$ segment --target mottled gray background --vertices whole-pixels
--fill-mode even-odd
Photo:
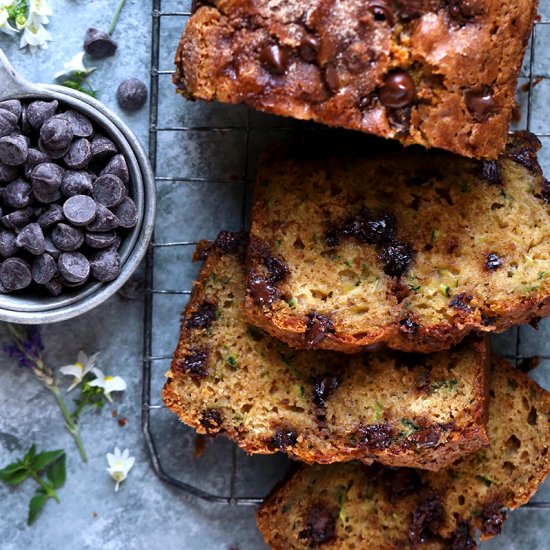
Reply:
[[[84,415],[82,433],[90,461],[82,464],[50,398],[28,373],[0,356],[0,467],[21,454],[32,441],[40,448],[65,448],[68,452],[68,480],[59,492],[62,504],[49,503],[36,524],[29,529],[25,522],[28,501],[35,487],[29,482],[15,489],[0,485],[0,550],[31,549],[138,549],[147,548],[260,549],[265,547],[255,525],[253,509],[207,504],[160,482],[152,470],[140,430],[143,297],[129,303],[114,297],[100,308],[76,320],[43,327],[48,359],[53,366],[73,361],[79,349],[102,352],[98,366],[108,373],[121,375],[128,381],[128,390],[103,412]],[[169,73],[160,76],[158,177],[159,216],[156,229],[157,243],[214,237],[220,228],[239,229],[246,167],[244,124],[249,120],[258,126],[289,124],[239,108],[188,103],[175,96]],[[67,59],[80,50],[86,28],[91,25],[106,29],[116,0],[50,0],[55,13],[49,26],[54,38],[49,49],[35,54],[18,51],[17,41],[0,34],[0,46],[18,69],[31,80],[48,82]],[[154,409],[150,422],[164,467],[172,475],[219,494],[228,494],[230,445],[222,440],[207,444],[203,457],[193,457],[194,435],[165,410]],[[102,100],[117,112],[115,87],[124,77],[137,76],[150,82],[151,3],[128,0],[115,35],[121,47],[114,58],[96,62],[97,70],[91,79]],[[481,546],[486,549],[539,550],[550,548],[547,526],[550,512],[522,509],[512,513],[502,536]],[[189,289],[197,267],[190,265],[191,247],[157,248],[154,286],[159,289]],[[179,313],[184,305],[184,296],[156,293],[153,311],[153,355],[170,355],[176,343]],[[238,492],[247,496],[264,494],[284,468],[284,460],[277,457],[248,458],[238,453]],[[117,495],[106,471],[105,454],[116,446],[129,448],[136,459],[136,465]],[[160,70],[171,71],[173,54],[186,17],[162,17]],[[550,323],[543,322],[538,333],[529,327],[520,329],[520,351],[522,355],[549,354]],[[532,129],[550,136],[550,121],[546,113],[550,98],[550,81],[544,80],[534,89]],[[550,76],[549,27],[539,26],[537,37],[536,75]],[[148,144],[148,108],[136,114],[119,113]],[[153,361],[152,403],[160,405],[160,391],[168,360]],[[282,135],[278,130],[250,132],[251,159],[265,142]],[[495,339],[497,352],[514,355],[518,332],[514,330]],[[545,361],[533,376],[550,389],[550,365]],[[182,11],[190,6],[184,0],[163,0],[163,11]],[[197,126],[241,128],[222,132],[185,131],[180,128]],[[550,485],[546,484],[535,499],[550,500]],[[550,0],[541,0],[542,17],[550,17]],[[110,413],[114,410],[129,420],[123,428]],[[234,180],[226,183],[193,182],[195,178]],[[542,163],[550,170],[549,146],[541,154]],[[520,125],[525,123],[526,94],[518,94],[524,116]],[[0,341],[5,340],[5,331],[0,327]],[[529,56],[524,64],[524,75],[529,67]],[[163,131],[174,126],[180,131]]]

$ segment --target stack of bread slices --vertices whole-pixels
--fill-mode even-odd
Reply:
[[[527,131],[507,135],[520,65],[536,11],[536,1],[446,0],[364,0],[218,1],[197,8],[185,30],[177,53],[175,83],[189,98],[248,104],[262,110],[397,139],[402,144],[336,130],[267,148],[259,163],[249,233],[221,232],[214,242],[200,242],[194,258],[204,262],[182,319],[181,335],[163,393],[165,404],[198,433],[228,436],[250,455],[282,452],[302,464],[268,497],[258,513],[258,524],[266,542],[276,549],[356,549],[431,548],[469,549],[500,532],[507,512],[528,502],[550,470],[550,395],[521,371],[491,353],[488,335],[550,315],[550,187],[536,159],[541,142]]]

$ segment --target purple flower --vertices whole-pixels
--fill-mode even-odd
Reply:
[[[14,339],[14,343],[4,345],[3,350],[10,358],[17,359],[20,366],[34,368],[36,363],[41,357],[41,352],[45,349],[41,337],[39,327],[33,326],[30,330],[12,331],[12,335]]]
[[[17,346],[13,344],[5,344],[3,347],[4,351],[9,357],[13,359],[17,359],[20,366],[25,367],[33,368],[34,367],[33,363],[29,360],[23,352],[21,352]]]

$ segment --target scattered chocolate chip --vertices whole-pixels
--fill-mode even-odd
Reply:
[[[444,510],[441,502],[435,495],[426,495],[423,499],[413,511],[408,533],[409,540],[411,544],[416,545],[422,544],[428,541],[431,536],[436,535],[444,520]]]
[[[506,519],[506,513],[502,509],[502,505],[496,500],[485,505],[480,515],[482,524],[481,531],[483,535],[486,535],[491,537],[500,534],[503,524]]]
[[[92,222],[96,215],[97,211],[97,204],[92,198],[86,195],[75,195],[66,200],[63,206],[63,212],[66,219],[72,224],[76,226],[85,226]]]
[[[416,90],[414,82],[410,76],[406,72],[398,70],[390,73],[386,77],[383,84],[378,91],[378,95],[381,102],[385,107],[396,109],[405,107],[411,104],[415,100]]]
[[[87,29],[83,45],[84,51],[92,57],[98,59],[113,56],[117,49],[117,44],[108,33],[92,27]]]
[[[313,311],[306,315],[308,320],[307,327],[304,337],[304,343],[309,347],[313,347],[318,345],[326,338],[328,334],[334,334],[335,330],[332,320],[326,316]]]
[[[503,264],[504,263],[502,259],[498,254],[494,253],[490,253],[486,255],[486,260],[485,264],[486,268],[490,271],[495,271],[500,268]]]
[[[474,120],[478,122],[485,122],[494,114],[498,111],[498,106],[493,97],[492,91],[489,87],[485,87],[482,91],[473,91],[471,90],[464,93],[466,105]]]
[[[44,253],[45,249],[44,235],[40,226],[36,223],[30,223],[23,228],[17,236],[16,241],[17,246],[26,250],[34,255],[40,255]]]
[[[57,262],[50,254],[44,253],[35,259],[32,266],[32,279],[38,284],[45,284],[58,274]]]
[[[20,166],[26,162],[28,155],[28,146],[25,137],[19,134],[11,135],[0,138],[0,161],[9,166]]]
[[[148,95],[147,87],[142,81],[137,78],[130,78],[123,81],[119,86],[117,90],[116,96],[118,103],[122,108],[130,111],[134,111],[138,110],[145,105]]]
[[[208,356],[208,351],[203,349],[191,349],[186,357],[182,360],[180,359],[176,360],[174,365],[176,369],[180,370],[194,378],[205,378],[208,374],[207,368]]]
[[[61,192],[64,197],[71,197],[75,195],[91,195],[93,191],[93,184],[92,179],[88,173],[81,171],[77,171],[67,170],[63,175],[60,188]]]
[[[498,186],[503,185],[503,181],[499,163],[496,161],[482,161],[481,166],[481,178],[486,181],[491,185],[495,185]]]
[[[16,126],[18,121],[18,117],[11,112],[5,109],[0,109],[0,137],[6,136],[12,133]]]
[[[316,382],[314,386],[313,392],[315,404],[319,407],[325,407],[327,400],[334,391],[339,387],[340,381],[338,377],[333,375],[329,375],[324,377]]]
[[[75,170],[78,169],[82,169],[87,167],[91,159],[91,144],[86,138],[77,138],[71,144],[68,153],[64,156],[63,160],[68,167]]]
[[[299,46],[298,51],[300,56],[304,61],[309,62],[313,62],[316,60],[319,50],[320,44],[318,38],[312,35],[305,35],[302,39]]]
[[[320,504],[310,507],[305,518],[305,522],[306,526],[304,530],[300,531],[299,538],[307,540],[310,547],[316,547],[334,540],[336,532],[336,515],[331,512],[328,508]]]
[[[100,173],[100,176],[111,174],[116,176],[122,180],[124,184],[129,184],[129,173],[127,164],[125,159],[123,155],[117,154],[111,159]]]
[[[287,448],[295,446],[297,442],[298,435],[296,431],[292,429],[288,428],[277,428],[271,440],[271,443],[273,447],[280,450],[284,452]]]
[[[187,320],[186,325],[187,329],[208,329],[216,318],[217,308],[217,304],[206,301],[199,305],[199,306],[190,316]]]
[[[90,264],[87,258],[79,252],[63,252],[58,259],[58,267],[60,272],[64,279],[70,283],[74,283],[78,284],[87,280],[90,273]]]
[[[45,229],[57,223],[65,219],[64,218],[63,209],[61,205],[57,204],[50,204],[47,208],[38,218],[37,223],[44,229]]]
[[[75,251],[81,247],[84,241],[84,236],[81,229],[62,223],[58,223],[53,230],[51,237],[53,243],[60,251],[69,252]]]
[[[477,548],[477,545],[475,541],[472,537],[472,530],[470,524],[466,522],[462,522],[457,525],[456,529],[452,533],[450,539],[450,550],[473,550]]]
[[[357,434],[360,446],[368,449],[379,450],[387,449],[391,445],[393,438],[393,427],[388,423],[383,423],[381,424],[375,424],[364,427],[360,427]]]
[[[0,229],[0,255],[5,258],[8,258],[14,255],[18,248],[16,241],[16,235],[14,232]]]
[[[136,206],[134,202],[131,198],[127,197],[122,200],[123,201],[112,209],[113,214],[117,217],[119,222],[119,226],[125,228],[132,228],[137,224],[138,220],[138,214]]]
[[[105,250],[97,253],[94,258],[90,263],[90,266],[92,274],[98,281],[107,282],[114,280],[120,274],[121,266],[121,260],[119,254],[114,250]]]
[[[29,205],[31,200],[32,187],[29,183],[21,179],[18,179],[8,184],[4,190],[2,197],[3,202],[8,206],[14,208],[23,208]]]
[[[341,84],[337,69],[332,65],[327,65],[324,71],[324,75],[325,81],[329,89],[333,92],[337,92],[340,88]]]
[[[461,310],[468,313],[473,311],[472,307],[470,306],[473,296],[469,294],[465,293],[459,293],[452,298],[449,304],[452,308],[456,309]]]
[[[26,115],[28,122],[33,128],[39,130],[46,121],[55,115],[58,108],[58,102],[55,100],[49,102],[40,100],[32,102],[27,106]]]
[[[391,0],[369,0],[367,4],[369,10],[372,14],[375,20],[375,21],[384,22],[388,23],[389,26],[393,26],[395,22],[392,6]]]
[[[31,269],[27,262],[19,258],[12,257],[5,260],[0,267],[0,281],[5,289],[8,291],[20,290],[29,286],[32,282]]]
[[[400,277],[406,273],[413,261],[415,252],[408,244],[395,242],[385,245],[379,255],[380,259],[384,265],[384,272],[388,275],[394,277]]]
[[[219,409],[208,409],[203,411],[201,416],[200,423],[209,433],[218,433],[223,423],[223,415]]]
[[[88,138],[92,136],[94,132],[92,123],[84,114],[79,112],[71,109],[64,112],[63,114],[65,118],[69,123],[72,129],[74,136],[82,138]]]
[[[262,49],[259,55],[259,59],[262,65],[270,72],[277,75],[283,75],[287,68],[289,59],[287,51],[284,47],[276,44],[266,46]]]

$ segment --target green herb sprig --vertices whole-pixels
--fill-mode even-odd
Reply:
[[[0,470],[0,481],[15,486],[30,478],[39,485],[30,501],[27,522],[29,526],[34,522],[45,506],[48,500],[52,499],[58,503],[60,502],[56,490],[64,485],[66,478],[66,458],[65,451],[61,450],[45,451],[37,454],[34,443],[24,456]]]

